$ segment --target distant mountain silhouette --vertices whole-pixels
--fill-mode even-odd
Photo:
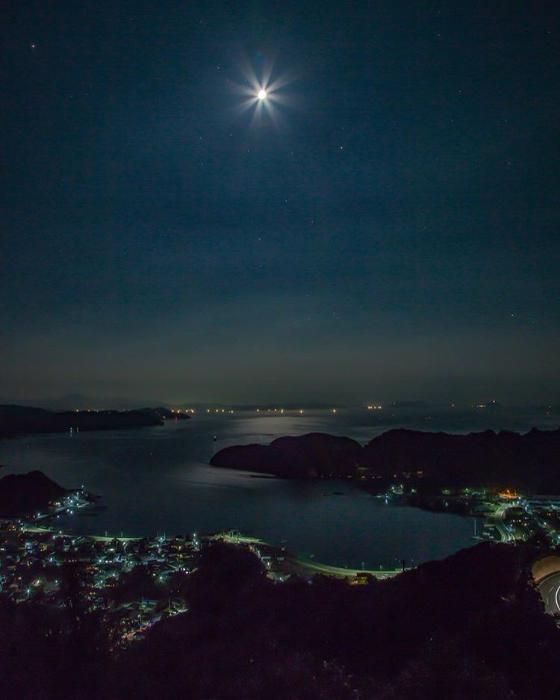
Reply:
[[[351,439],[318,433],[277,439],[267,446],[253,445],[227,447],[213,456],[210,463],[214,466],[269,473],[279,476],[300,478],[357,476],[360,470],[367,470],[370,476],[391,480],[408,475],[428,481],[450,485],[501,487],[505,485],[521,488],[558,492],[560,488],[560,430],[544,431],[533,429],[524,435],[506,431],[499,432],[487,431],[462,435],[395,429],[376,437],[363,447]]]
[[[78,393],[72,393],[63,396],[50,398],[34,398],[22,400],[11,397],[0,397],[0,404],[9,405],[21,405],[29,407],[39,407],[44,409],[53,411],[80,410],[106,410],[110,409],[117,410],[132,410],[142,405],[153,406],[159,406],[165,403],[164,401],[144,398],[140,399],[132,399],[124,397],[93,397]]]

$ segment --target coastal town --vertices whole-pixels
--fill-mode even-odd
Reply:
[[[239,533],[159,535],[152,538],[138,538],[72,534],[56,527],[57,516],[90,507],[94,500],[83,487],[51,502],[47,508],[26,518],[11,518],[0,521],[0,597],[22,605],[31,603],[71,611],[76,616],[98,613],[115,649],[141,638],[157,622],[188,610],[188,577],[196,570],[202,550],[218,540],[251,550],[259,558],[268,577],[280,583],[295,575],[309,579],[318,574],[346,579],[350,585],[366,585],[371,577],[384,578],[398,574],[402,570],[352,570],[300,559],[283,549]],[[560,499],[553,497],[527,497],[508,490],[492,493],[485,489],[466,489],[459,490],[442,489],[432,508],[472,516],[474,539],[516,543],[538,537],[551,550],[560,543]],[[388,503],[403,504],[415,496],[414,489],[395,483],[385,493],[377,495]]]

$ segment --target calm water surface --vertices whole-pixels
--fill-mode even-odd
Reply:
[[[171,422],[162,427],[135,430],[30,436],[0,443],[0,464],[4,465],[3,474],[39,469],[63,486],[70,488],[84,484],[87,489],[101,495],[105,509],[95,514],[80,514],[60,520],[61,525],[81,533],[144,535],[208,532],[234,528],[277,544],[283,544],[295,553],[313,556],[326,563],[370,568],[420,562],[445,556],[461,548],[474,544],[472,520],[453,515],[428,513],[417,509],[391,506],[342,481],[301,482],[255,477],[245,473],[209,467],[208,461],[217,449],[228,445],[252,442],[266,443],[281,435],[298,434],[317,430],[350,436],[364,442],[382,430],[362,425],[350,415],[334,416],[323,413],[306,416],[258,417],[253,415],[219,416],[201,416],[189,421]]]

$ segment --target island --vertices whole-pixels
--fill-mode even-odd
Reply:
[[[374,438],[364,446],[349,438],[319,433],[312,433],[300,436],[279,438],[267,445],[254,444],[226,447],[214,455],[209,462],[213,466],[271,474],[285,478],[355,478],[369,483],[369,488],[383,489],[387,483],[398,481],[416,482],[425,487],[474,487],[527,489],[537,493],[560,493],[560,430],[542,431],[534,428],[525,434],[506,431],[496,432],[490,430],[462,435],[399,429],[390,430]]]
[[[226,447],[213,456],[209,463],[214,466],[271,474],[285,478],[309,478],[354,476],[361,460],[362,448],[358,442],[346,437],[339,437],[321,433],[311,433],[303,436],[277,438],[268,446],[256,444]]]
[[[24,434],[43,433],[122,429],[155,426],[161,426],[165,421],[170,419],[185,420],[191,418],[185,411],[176,411],[163,407],[128,410],[99,410],[51,411],[39,408],[14,405],[0,405],[0,437],[13,437]]]

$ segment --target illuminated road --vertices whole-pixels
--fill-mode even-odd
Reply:
[[[492,515],[487,518],[487,522],[496,528],[500,536],[500,542],[510,542],[515,541],[515,537],[509,530],[507,526],[504,522],[504,518],[506,511],[512,506],[509,503],[500,505],[494,512]]]
[[[296,574],[302,576],[312,576],[316,574],[321,574],[338,578],[354,578],[360,574],[368,574],[376,578],[390,578],[402,572],[402,569],[376,570],[355,569],[339,567],[323,564],[319,562],[300,559],[292,556],[287,553],[282,552],[282,555],[286,554],[281,567],[285,572]],[[213,540],[219,540],[230,543],[237,544],[243,544],[258,547],[260,546],[272,551],[277,550],[279,554],[280,551],[260,539],[229,532],[231,533],[221,533],[210,536],[206,539]]]
[[[267,543],[258,538],[247,536],[234,532],[225,532],[223,533],[217,533],[204,538],[210,541],[221,541],[232,544],[262,545]]]
[[[560,572],[556,572],[543,579],[538,585],[538,589],[545,605],[546,612],[550,614],[560,614]]]
[[[367,574],[377,578],[391,578],[402,572],[402,569],[381,570],[353,569],[333,566],[292,557],[287,557],[286,561],[287,565],[291,565],[294,573],[301,575],[311,575],[320,574],[340,578],[353,578],[361,574]]]

